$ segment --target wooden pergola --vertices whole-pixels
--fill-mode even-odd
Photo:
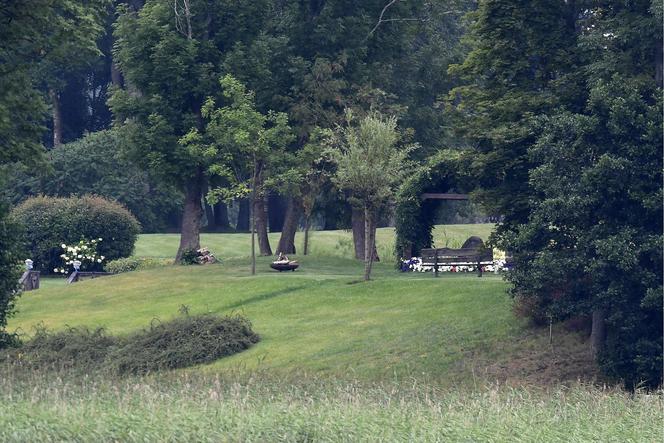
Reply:
[[[421,199],[424,200],[430,199],[433,200],[469,200],[469,194],[444,193],[421,193]]]

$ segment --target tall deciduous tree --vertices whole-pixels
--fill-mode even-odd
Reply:
[[[352,113],[346,112],[346,126],[338,128],[335,143],[337,147],[335,154],[337,162],[337,173],[333,179],[339,188],[350,192],[353,203],[364,212],[365,249],[364,254],[365,267],[364,280],[370,280],[374,253],[376,224],[375,217],[377,212],[389,202],[407,170],[407,159],[411,148],[397,146],[398,138],[396,117],[385,117],[375,111],[360,120],[356,127],[353,123]]]
[[[211,97],[207,100],[202,110],[202,115],[206,122],[202,130],[194,129],[181,139],[181,144],[198,157],[207,159],[209,164],[208,173],[225,179],[228,185],[211,190],[208,195],[211,201],[251,196],[251,237],[252,275],[255,274],[255,242],[256,220],[264,214],[256,214],[256,202],[266,196],[269,176],[279,173],[277,168],[285,148],[293,139],[292,133],[286,113],[277,113],[270,111],[264,114],[257,110],[254,100],[254,94],[246,89],[244,85],[230,75],[226,75],[220,81],[221,88],[226,105],[219,108],[215,108],[215,102]]]
[[[97,46],[97,42],[103,34],[103,26],[110,1],[104,0],[87,0],[85,1],[73,1],[53,2],[52,8],[54,9],[53,23],[44,29],[48,39],[59,43],[45,52],[38,69],[38,76],[47,90],[51,107],[53,139],[53,146],[57,146],[63,143],[63,113],[61,95],[66,85],[66,77],[73,72],[83,67],[90,68],[102,53]]]
[[[239,42],[254,39],[267,13],[264,0],[246,5],[224,0],[208,1],[189,1],[153,0],[147,2],[139,12],[125,10],[120,16],[116,25],[116,61],[129,85],[126,90],[116,89],[110,102],[117,125],[122,127],[127,141],[127,148],[136,160],[166,181],[176,184],[185,195],[178,260],[185,250],[199,248],[203,193],[207,185],[206,174],[208,165],[206,159],[181,144],[179,140],[193,129],[203,131],[205,126],[202,111],[204,100],[214,91],[218,90],[217,84],[225,53]]]

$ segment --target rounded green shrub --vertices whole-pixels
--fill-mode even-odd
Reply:
[[[97,196],[90,196],[59,198],[39,196],[28,199],[14,209],[11,216],[21,227],[29,250],[30,258],[34,261],[35,269],[48,273],[61,266],[62,261],[60,256],[63,252],[61,244],[74,244],[83,239],[103,239],[98,243],[97,250],[98,254],[104,256],[106,261],[130,256],[133,251],[135,242],[140,231],[140,225],[134,216],[120,204]],[[101,270],[102,264],[98,264],[93,270]]]

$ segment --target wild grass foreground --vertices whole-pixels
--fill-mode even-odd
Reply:
[[[155,377],[108,379],[22,372],[18,374],[9,373],[0,382],[0,441],[233,441],[252,442],[277,441],[489,441],[493,442],[548,441],[658,442],[662,440],[663,401],[661,395],[607,390],[583,386],[537,390],[491,385],[472,390],[442,390],[420,384],[416,381],[378,384],[364,384],[304,378],[280,380],[258,373],[248,376],[208,376],[185,374],[166,374]]]

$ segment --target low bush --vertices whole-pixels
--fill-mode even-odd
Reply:
[[[198,264],[197,260],[199,255],[196,249],[187,249],[183,251],[180,261],[180,264],[185,265],[193,265]]]
[[[173,259],[167,259],[147,257],[125,257],[127,258],[122,258],[108,262],[104,267],[105,272],[120,273],[156,268],[173,264]]]
[[[208,362],[243,351],[259,341],[260,337],[252,331],[251,322],[242,316],[223,317],[208,314],[192,316],[185,315],[164,323],[154,322],[150,328],[128,336],[117,337],[107,334],[103,328],[91,329],[84,327],[67,329],[54,333],[41,326],[37,327],[34,337],[20,346],[0,352],[0,362],[30,369],[51,370],[70,370],[83,372],[98,371],[119,375],[126,374],[142,374],[162,370],[186,367]]]
[[[104,238],[98,245],[97,253],[108,261],[131,255],[141,226],[131,213],[118,203],[96,196],[89,196],[65,198],[57,198],[40,196],[28,199],[13,210],[11,216],[22,228],[29,251],[30,257],[34,262],[34,268],[48,274],[62,265],[62,244],[76,244],[81,240]],[[102,265],[98,264],[94,270],[101,270]]]
[[[196,316],[183,316],[166,323],[151,326],[149,330],[139,332],[129,337],[125,345],[114,353],[109,360],[114,373],[142,374],[157,370],[181,368],[209,362],[243,351],[259,341],[259,336],[252,331],[251,324],[246,318],[239,316],[222,318],[212,315],[200,315]]]
[[[13,360],[17,363],[33,369],[61,370],[80,369],[85,371],[100,368],[106,360],[110,350],[120,345],[120,340],[107,334],[103,328],[98,328],[91,330],[86,327],[75,328],[69,327],[63,331],[53,332],[40,325],[35,328],[36,332],[33,338],[11,352],[5,355],[5,359]]]
[[[512,309],[515,316],[521,318],[528,319],[533,326],[542,326],[548,324],[550,320],[548,315],[540,300],[534,297],[518,295],[514,298]]]

